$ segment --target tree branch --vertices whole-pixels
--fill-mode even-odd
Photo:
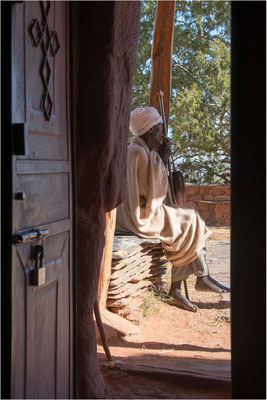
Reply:
[[[175,63],[174,65],[173,63],[173,67],[179,66],[178,67],[183,70],[191,76],[192,76],[192,73],[186,68],[180,64],[179,63]]]

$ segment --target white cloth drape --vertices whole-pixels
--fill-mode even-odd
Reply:
[[[179,267],[188,264],[197,258],[199,252],[205,245],[206,238],[212,233],[207,228],[204,221],[194,209],[189,207],[183,207],[176,205],[167,205],[163,204],[168,188],[168,179],[165,167],[158,153],[149,150],[143,139],[136,137],[130,142],[128,147],[127,166],[127,187],[125,201],[117,208],[116,231],[130,231],[143,238],[157,238],[161,240],[167,259],[175,266]]]

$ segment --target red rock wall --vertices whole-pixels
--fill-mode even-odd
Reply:
[[[95,331],[93,320],[93,307],[97,294],[100,266],[104,244],[105,212],[114,208],[122,201],[125,188],[127,144],[132,82],[136,59],[140,12],[140,4],[137,0],[133,2],[115,1],[90,1],[88,2],[72,2],[71,14],[72,32],[72,63],[73,119],[75,150],[76,208],[77,245],[76,264],[76,346],[76,394],[78,398],[98,398],[103,395],[104,385],[98,368]]]
[[[193,207],[199,212],[203,219],[205,219],[207,225],[214,226],[230,226],[230,185],[202,185],[186,184],[185,186],[186,196],[185,205]]]

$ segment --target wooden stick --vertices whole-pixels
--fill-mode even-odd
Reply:
[[[114,236],[115,227],[116,219],[116,208],[111,211],[106,213],[105,217],[106,221],[105,234],[105,245],[103,251],[100,272],[98,288],[98,297],[97,295],[99,309],[101,310],[106,308],[107,296],[110,278],[111,274],[112,252]]]
[[[184,282],[184,287],[185,291],[186,297],[190,302],[189,295],[189,294],[186,280],[182,281]]]
[[[159,97],[160,109],[161,114],[163,122],[164,134],[165,137],[168,137],[168,134],[166,122],[164,107],[163,98],[164,94],[162,90],[159,90],[157,93]],[[177,204],[177,202],[174,190],[172,175],[171,167],[170,163],[170,159],[169,158],[168,163],[169,180],[171,193],[172,200],[174,204]],[[173,167],[175,171],[175,169],[174,162],[173,163]]]
[[[94,312],[96,320],[100,335],[102,343],[106,356],[109,361],[112,361],[112,358],[107,341],[104,329],[102,322],[100,313],[97,300],[96,300],[94,304]]]

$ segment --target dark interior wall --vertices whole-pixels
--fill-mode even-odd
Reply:
[[[266,2],[260,1],[232,1],[232,79],[231,83],[232,91],[232,176],[231,181],[232,189],[232,244],[231,266],[232,344],[232,378],[233,398],[238,399],[266,399],[266,262],[265,252],[266,240],[266,133]]]
[[[10,398],[10,392],[11,351],[11,280],[12,226],[12,160],[11,156],[12,152],[11,112],[11,10],[12,2],[1,2],[1,36],[2,40],[1,53],[1,95],[2,99],[1,106],[1,146],[2,150],[1,159],[1,185],[2,189],[1,202],[1,302],[1,398]]]
[[[72,2],[71,8],[72,20],[72,71],[74,136],[76,145],[76,198],[77,244],[76,279],[77,283],[76,310],[76,336],[77,340],[76,371],[77,398],[98,398],[103,392],[103,381],[98,369],[95,332],[92,313],[97,291],[99,272],[104,242],[105,212],[114,208],[123,200],[126,174],[126,157],[132,82],[137,51],[140,11],[140,2],[92,1],[88,2]]]

